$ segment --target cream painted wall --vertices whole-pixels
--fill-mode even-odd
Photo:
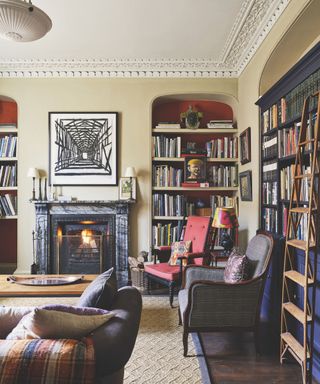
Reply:
[[[255,55],[241,75],[239,79],[238,88],[239,110],[238,121],[239,133],[250,125],[251,129],[251,140],[252,145],[251,162],[240,167],[240,172],[251,169],[252,173],[253,202],[240,202],[240,218],[239,237],[240,245],[244,246],[251,237],[254,236],[255,232],[259,227],[259,175],[260,152],[259,137],[259,109],[255,104],[259,96],[259,91],[261,75],[268,59],[279,42],[286,33],[290,26],[310,1],[308,0],[291,0],[288,6]],[[286,67],[291,68],[295,63],[290,61],[281,51],[278,53],[282,61],[288,61]],[[305,47],[309,45],[306,35],[301,34],[300,39],[305,41]],[[280,78],[276,78],[274,82]]]
[[[28,201],[31,195],[32,182],[26,175],[29,167],[35,167],[41,169],[44,176],[48,169],[48,111],[119,111],[119,176],[123,175],[126,167],[130,165],[135,167],[138,172],[138,189],[137,202],[132,209],[131,220],[131,254],[135,255],[142,250],[149,250],[151,230],[150,202],[151,194],[151,106],[154,99],[160,95],[187,93],[222,94],[237,98],[237,79],[231,79],[46,79],[0,79],[0,95],[9,96],[18,103],[19,151],[19,167],[18,182],[19,188],[18,201],[19,209],[18,232],[18,273],[29,272],[32,261],[32,243],[31,236],[35,220],[34,207]],[[118,198],[118,187],[102,187],[62,187],[60,193],[70,195],[81,200],[110,200]]]

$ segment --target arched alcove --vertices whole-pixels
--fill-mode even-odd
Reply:
[[[237,206],[238,178],[237,174],[238,152],[238,142],[236,126],[237,116],[237,102],[235,98],[229,95],[221,94],[188,93],[182,94],[163,95],[155,98],[152,104],[152,196],[151,208],[152,216],[152,247],[166,246],[180,239],[179,235],[186,217],[191,215],[208,216],[213,215],[216,206]],[[191,105],[193,111],[201,112],[200,126],[196,129],[188,129],[180,118],[181,114],[187,111]],[[207,128],[207,124],[212,120],[220,121],[225,127]],[[199,176],[193,175],[191,169],[192,161],[200,169]]]
[[[12,99],[8,97],[0,95],[0,213],[1,217],[0,224],[0,241],[1,245],[0,254],[0,269],[1,273],[11,273],[16,269],[17,259],[17,194],[18,190],[17,183],[17,169],[18,165],[17,158],[17,103]]]

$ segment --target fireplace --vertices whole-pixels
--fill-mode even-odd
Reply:
[[[35,202],[36,218],[36,228],[35,245],[38,273],[79,274],[98,274],[111,267],[115,268],[120,287],[128,283],[128,248],[129,236],[128,229],[129,203],[122,201],[105,201],[91,202],[83,201],[81,202]]]

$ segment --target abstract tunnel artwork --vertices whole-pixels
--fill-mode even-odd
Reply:
[[[50,178],[49,183],[52,185],[117,185],[117,112],[98,113],[82,112],[49,112],[49,120],[50,156],[49,160],[50,172]]]

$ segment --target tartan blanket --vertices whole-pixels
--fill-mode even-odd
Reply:
[[[95,359],[92,338],[87,337],[80,340],[70,339],[35,339],[13,340],[0,340],[0,384],[74,384],[93,383],[95,374]]]

